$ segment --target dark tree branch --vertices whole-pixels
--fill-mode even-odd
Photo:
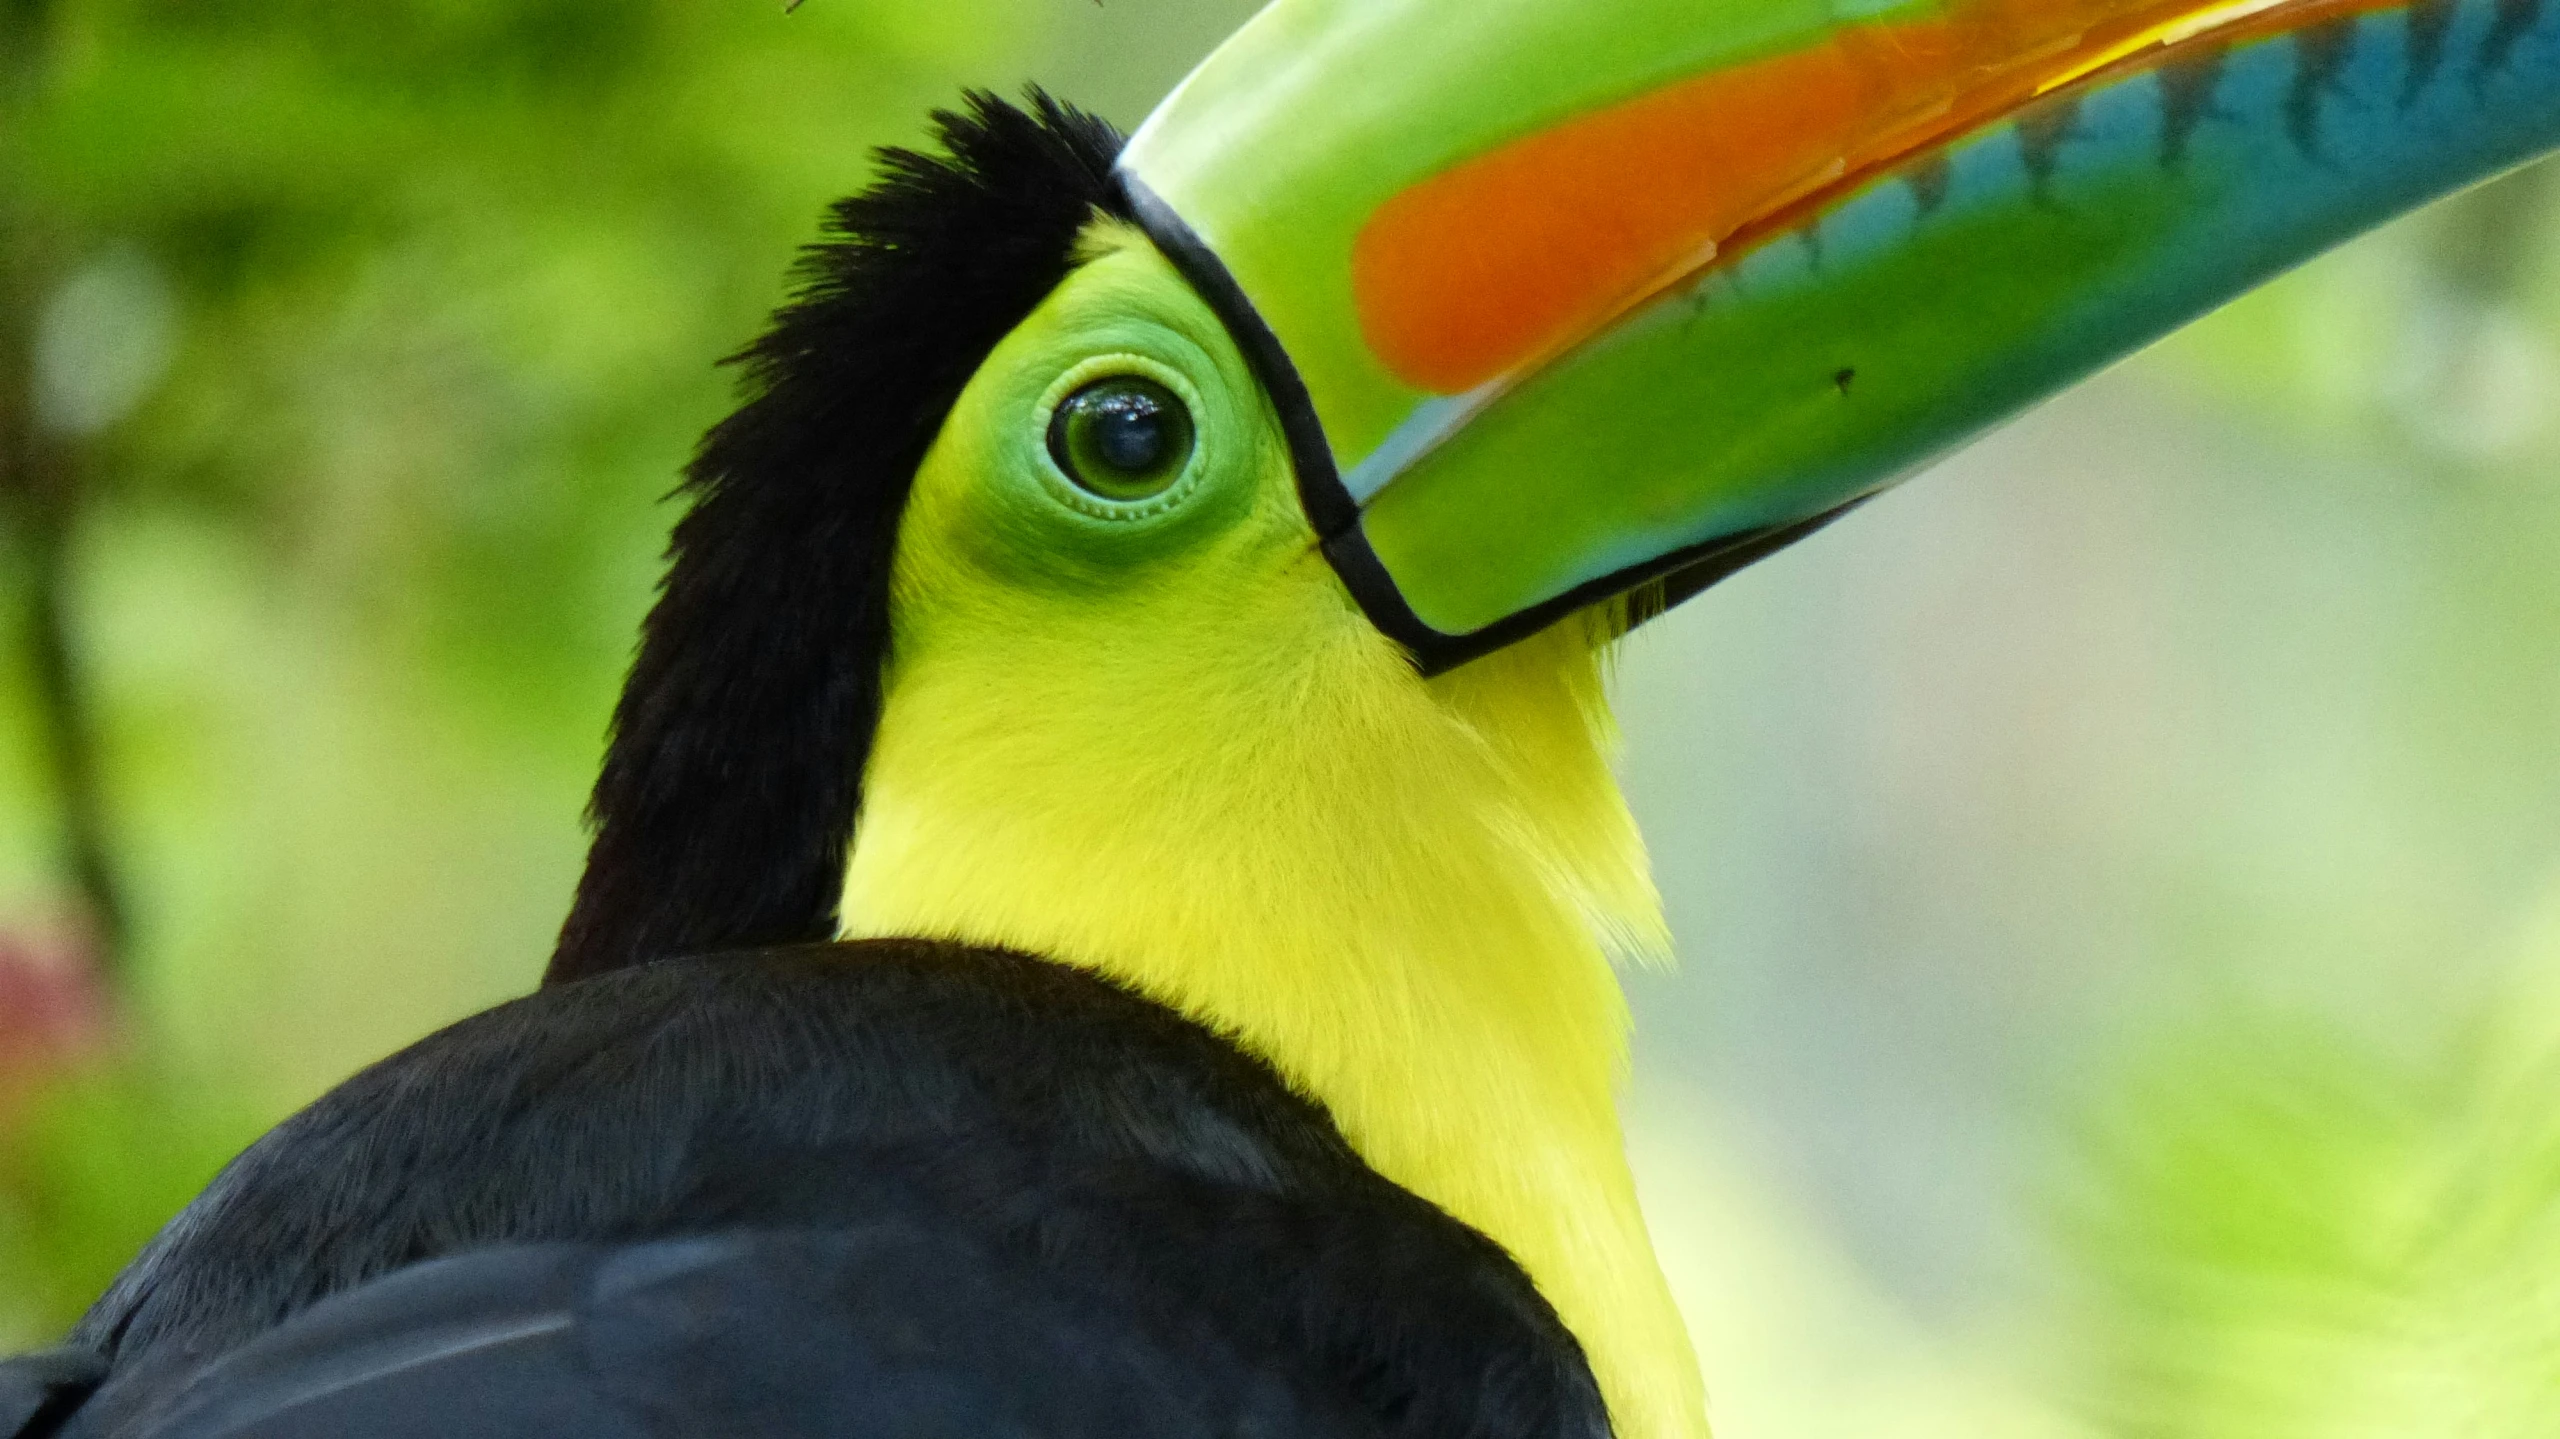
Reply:
[[[2431,258],[2440,277],[2450,283],[2463,299],[2487,306],[2511,301],[2526,288],[2542,250],[2531,241],[2550,211],[2555,190],[2560,190],[2560,162],[2546,159],[2458,197],[2446,206],[2454,221],[2442,227]]]
[[[12,110],[24,99],[49,56],[55,0],[0,0],[0,90],[6,90],[4,98]]]
[[[95,713],[78,646],[73,600],[73,547],[83,496],[78,453],[66,438],[47,434],[33,410],[36,316],[54,275],[47,229],[12,171],[15,157],[0,148],[0,513],[24,599],[22,641],[39,711],[45,761],[59,816],[61,860],[69,883],[85,905],[96,962],[110,980],[121,974],[128,914],[112,847],[101,780]],[[19,128],[40,87],[50,39],[51,0],[0,0],[0,122]]]
[[[43,723],[47,764],[58,806],[62,863],[88,911],[98,963],[108,979],[121,978],[128,916],[110,835],[100,767],[95,708],[82,666],[70,601],[73,584],[72,543],[79,514],[79,490],[69,454],[44,455],[40,440],[34,479],[40,490],[26,499],[23,547],[29,567],[26,645]]]

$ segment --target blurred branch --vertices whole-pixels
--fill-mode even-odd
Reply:
[[[37,316],[51,288],[45,227],[15,179],[0,171],[0,323],[0,521],[6,522],[24,581],[23,639],[60,820],[63,864],[85,907],[98,967],[111,979],[120,969],[128,915],[109,840],[98,758],[94,707],[86,684],[72,619],[72,552],[82,501],[78,454],[68,440],[47,433],[34,408]],[[16,125],[34,103],[50,41],[51,0],[0,0],[0,64],[0,121]]]
[[[49,56],[55,0],[0,0],[0,113],[13,112],[22,104],[40,75]]]
[[[2429,222],[2420,256],[2419,285],[2403,315],[2394,368],[2385,380],[2392,421],[2424,456],[2449,465],[2448,477],[2467,481],[2523,459],[2550,432],[2556,357],[2545,334],[2528,318],[2526,301],[2538,276],[2544,247],[2537,242],[2560,190],[2560,169],[2547,159],[2448,200]]]
[[[2544,160],[2454,198],[2447,206],[2451,222],[2441,228],[2432,258],[2439,275],[2464,298],[2485,306],[2512,301],[2525,287],[2542,250],[2533,242],[2550,210],[2556,187],[2560,189],[2560,161]]]
[[[79,512],[79,484],[68,448],[48,444],[21,425],[0,440],[12,452],[0,461],[8,501],[17,513],[28,578],[25,642],[44,733],[46,763],[56,793],[65,868],[89,915],[99,967],[113,978],[121,968],[127,913],[109,836],[98,756],[95,709],[85,678],[70,613],[72,540]]]

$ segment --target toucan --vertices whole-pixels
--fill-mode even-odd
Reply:
[[[0,1369],[0,1433],[81,1439],[296,1435],[988,1434],[1555,1435],[1698,1439],[1707,1427],[1698,1371],[1639,1214],[1614,1111],[1629,1027],[1610,957],[1663,945],[1653,880],[1610,769],[1603,657],[1628,629],[1822,526],[1986,427],[2350,233],[2560,145],[2560,9],[2539,0],[1276,0],[1215,53],[1128,139],[1061,102],[974,97],[834,213],[790,303],[745,355],[745,399],[703,442],[593,796],[594,845],[543,987],[369,1068],[244,1151],[136,1260],[62,1345]]]

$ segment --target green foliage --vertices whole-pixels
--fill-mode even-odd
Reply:
[[[98,1297],[101,1275],[111,1275],[262,1126],[259,1117],[220,1095],[196,1091],[168,1076],[130,1065],[89,1069],[57,1078],[32,1095],[15,1096],[0,1132],[0,1253],[11,1257],[0,1288],[0,1333],[32,1336],[56,1333]]]
[[[872,146],[914,138],[929,107],[1022,68],[1052,17],[1032,0],[945,6],[819,2],[786,19],[778,6],[672,0],[406,0],[354,6],[295,0],[67,0],[8,8],[0,194],[0,336],[24,336],[38,420],[70,452],[79,484],[75,618],[101,715],[111,811],[137,914],[130,1007],[138,1059],[45,1097],[1,1165],[0,1328],[60,1325],[239,1140],[365,1060],[532,981],[584,847],[576,821],[666,523],[658,502],[729,389],[712,362],[754,334],[825,203],[865,182]],[[37,921],[62,909],[31,683],[17,641],[23,575],[6,572],[0,602],[0,913]]]
[[[2549,1433],[2560,1397],[2560,1171],[2560,1030],[2547,1027],[2554,947],[2526,956],[2497,1019],[2483,1022],[2468,1041],[2409,1058],[2368,1041],[2262,1012],[2197,1023],[2119,1086],[2073,1210],[2090,1303],[2090,1402],[2108,1432],[2165,1439],[2520,1439]]]

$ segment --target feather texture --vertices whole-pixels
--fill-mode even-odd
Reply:
[[[785,1372],[809,1333],[845,1338],[781,1414],[823,1415],[828,1395],[895,1381],[979,1386],[989,1415],[1038,1393],[1086,1394],[1103,1414],[1167,1365],[1202,1363],[1193,1388],[1164,1378],[1165,1422],[1195,1404],[1246,1413],[1259,1374],[1287,1400],[1276,1413],[1355,1415],[1350,1433],[1519,1439],[1604,1434],[1601,1402],[1573,1338],[1501,1249],[1364,1166],[1319,1109],[1217,1034],[1103,980],[1017,954],[887,941],[661,963],[549,989],[458,1024],[354,1078],[248,1150],[134,1263],[73,1336],[112,1367],[64,1439],[229,1434],[214,1419],[327,1387],[425,1382],[533,1384],[526,1401],[595,1403],[600,1414],[717,1403],[721,1385]],[[582,1380],[521,1346],[549,1325],[601,1346]],[[513,1249],[398,1289],[368,1289],[425,1262]],[[666,1277],[677,1313],[626,1303],[632,1274]],[[1028,1347],[972,1357],[954,1347],[971,1325]],[[926,1337],[903,1359],[892,1340],[903,1331]]]
[[[691,507],[673,531],[669,567],[613,722],[613,737],[590,806],[596,839],[548,976],[561,982],[652,959],[725,948],[833,938],[842,862],[861,800],[860,777],[877,713],[894,539],[911,480],[952,402],[989,352],[1068,272],[1087,222],[1120,206],[1109,174],[1121,140],[1107,124],[1036,93],[1026,111],[979,93],[965,111],[936,116],[944,154],[885,151],[881,182],[835,207],[826,238],[803,255],[799,296],[743,355],[747,400],[708,435],[683,484]]]

